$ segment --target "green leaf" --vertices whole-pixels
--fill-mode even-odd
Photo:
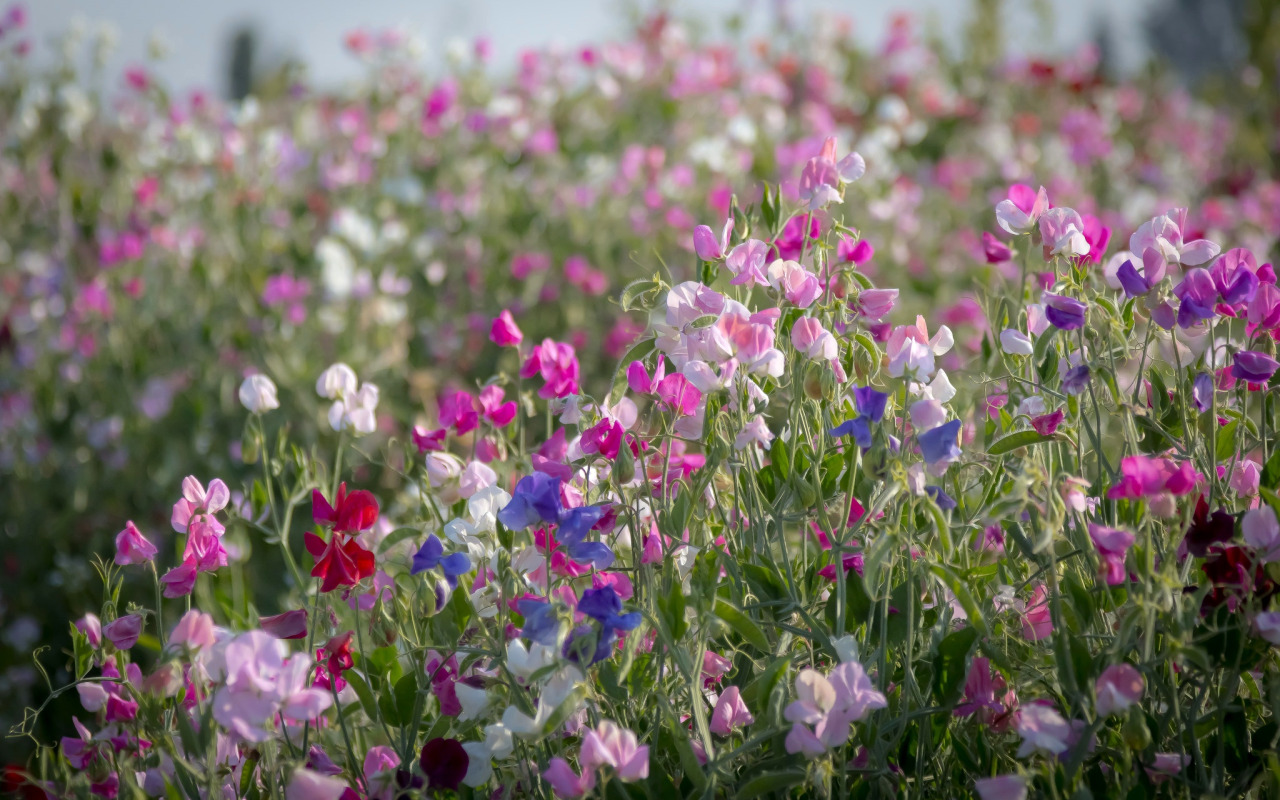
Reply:
[[[784,442],[782,436],[776,436],[771,444],[769,452],[770,460],[779,477],[786,478],[790,476],[792,468],[792,461],[788,444]]]
[[[378,706],[369,685],[359,673],[353,670],[347,670],[342,677],[351,685],[357,696],[363,709],[370,719],[378,719]]]
[[[1277,448],[1270,456],[1267,460],[1263,468],[1261,476],[1261,485],[1265,488],[1275,491],[1280,484],[1280,448]]]
[[[717,598],[714,608],[715,614],[748,642],[763,653],[770,653],[771,649],[767,637],[757,624],[753,621],[739,608],[723,598]]]
[[[256,771],[256,767],[261,758],[260,752],[255,749],[250,752],[243,764],[239,787],[239,792],[242,797],[246,795],[250,787],[253,783],[253,779]]]
[[[980,633],[974,626],[968,626],[944,637],[938,646],[938,654],[935,664],[932,689],[934,697],[939,704],[946,706],[952,704],[958,697],[968,673],[969,657]]]
[[[992,444],[988,450],[988,454],[994,456],[1002,455],[1024,447],[1058,440],[1060,438],[1056,434],[1045,436],[1033,430],[1022,431],[1003,437]]]
[[[415,537],[421,533],[420,529],[413,527],[403,527],[394,530],[378,544],[378,552],[383,553],[402,541]]]
[[[658,603],[662,618],[673,640],[678,641],[689,627],[685,616],[686,600],[683,591],[682,583],[678,580],[674,580],[667,596],[659,598]]]
[[[654,279],[641,279],[629,283],[621,292],[619,302],[624,312],[635,310],[651,310],[656,304],[657,297],[663,287],[662,281]]]
[[[796,785],[804,781],[806,777],[805,769],[788,769],[763,774],[743,784],[735,796],[741,800],[748,798],[756,798],[767,793],[780,791]]]
[[[1239,420],[1235,420],[1220,428],[1217,433],[1215,443],[1215,455],[1218,462],[1228,462],[1236,451],[1235,442],[1235,434],[1239,424]]]
[[[791,656],[782,656],[777,658],[756,677],[742,689],[742,697],[744,701],[753,706],[760,706],[770,695],[790,666]]]

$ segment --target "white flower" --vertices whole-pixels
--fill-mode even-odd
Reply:
[[[327,399],[336,400],[357,391],[358,379],[353,369],[344,363],[339,362],[332,365],[322,373],[317,381],[316,390],[318,395]]]
[[[239,399],[243,406],[252,413],[259,414],[278,408],[277,388],[270,378],[261,374],[254,374],[246,378],[242,383],[239,390]]]
[[[1001,346],[1005,353],[1015,355],[1032,355],[1034,347],[1029,337],[1018,330],[1010,328],[1001,332],[1000,337]]]
[[[485,689],[473,687],[463,681],[457,681],[455,686],[456,695],[462,708],[458,719],[463,722],[475,719],[480,716],[490,703],[490,697]]]
[[[506,650],[506,667],[523,685],[536,672],[554,663],[555,657],[554,649],[535,642],[526,647],[523,640],[519,638],[514,638],[508,644]]]
[[[347,394],[332,404],[328,415],[330,426],[336,431],[351,429],[360,434],[368,434],[376,430],[376,408],[379,398],[379,388],[374,384],[365,382],[355,394]]]
[[[480,490],[494,485],[497,480],[496,472],[487,465],[479,461],[473,461],[464,468],[459,477],[459,493],[464,498],[470,498]]]

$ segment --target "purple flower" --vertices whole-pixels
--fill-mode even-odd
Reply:
[[[1233,306],[1250,302],[1253,298],[1259,286],[1259,279],[1256,273],[1256,261],[1251,252],[1243,248],[1236,248],[1219,257],[1210,269],[1210,273],[1219,292],[1222,296],[1223,302]]]
[[[1065,296],[1047,293],[1044,295],[1045,315],[1049,322],[1059,329],[1066,330],[1075,330],[1083,327],[1088,307],[1085,303]]]
[[[457,586],[457,577],[471,570],[470,560],[466,554],[458,552],[444,557],[443,550],[443,544],[435,534],[430,534],[425,542],[413,557],[411,573],[415,575],[438,566],[442,568],[446,579],[452,588]]]
[[[855,387],[854,391],[856,408],[860,416],[867,417],[871,423],[878,423],[883,419],[888,395],[871,387]]]
[[[836,439],[851,435],[860,448],[865,450],[871,446],[872,436],[867,418],[861,415],[847,420],[838,426],[829,430],[829,434]]]
[[[942,463],[949,463],[958,459],[962,453],[958,441],[961,424],[961,420],[953,420],[920,434],[917,439],[924,460],[931,465]]]
[[[1194,403],[1198,411],[1202,413],[1210,408],[1215,389],[1213,379],[1208,373],[1200,372],[1194,377],[1192,394]]]
[[[1181,301],[1178,312],[1177,323],[1181,328],[1187,328],[1205,320],[1212,319],[1215,315],[1214,306],[1218,298],[1218,291],[1209,272],[1202,268],[1188,270],[1183,280],[1174,289],[1174,293]]]
[[[1131,298],[1145,295],[1152,289],[1152,283],[1139,273],[1131,260],[1126,260],[1119,268],[1116,273],[1116,277],[1124,291],[1127,297]]]
[[[1063,377],[1061,383],[1061,387],[1064,392],[1069,395],[1078,395],[1082,393],[1089,383],[1091,379],[1089,366],[1085,365],[1080,365],[1067,371]]]
[[[639,611],[621,615],[622,605],[621,598],[611,586],[583,590],[577,611],[594,619],[607,629],[634,630],[642,620]]]
[[[554,646],[560,627],[560,620],[553,607],[550,603],[539,600],[522,599],[517,602],[517,609],[524,618],[524,626],[521,631],[521,636],[546,646]]]
[[[954,510],[957,506],[957,502],[947,494],[940,486],[930,485],[925,487],[926,494],[933,498],[940,510],[945,511]]]
[[[1239,352],[1235,355],[1231,373],[1234,378],[1256,384],[1267,383],[1280,366],[1280,362],[1268,355],[1260,352],[1247,350]]]
[[[469,757],[462,745],[456,739],[435,738],[425,744],[421,752],[420,765],[428,783],[428,788],[457,790],[467,772]]]

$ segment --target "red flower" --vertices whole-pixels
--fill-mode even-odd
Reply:
[[[351,643],[354,633],[353,631],[347,631],[330,639],[317,655],[317,659],[326,658],[328,671],[331,676],[339,676],[346,670],[352,668],[353,662]]]
[[[315,533],[307,532],[304,536],[304,544],[316,561],[311,577],[323,577],[322,592],[330,592],[340,586],[353,586],[363,579],[372,576],[375,570],[375,562],[373,553],[360,546],[356,541],[336,533],[327,543]]]
[[[313,490],[313,518],[317,524],[332,526],[335,533],[363,531],[369,529],[377,521],[379,508],[376,498],[368,490],[357,490],[347,494],[345,482],[339,486],[335,502],[332,507],[318,489]]]

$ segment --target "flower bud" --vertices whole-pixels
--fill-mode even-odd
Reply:
[[[1121,730],[1122,737],[1127,745],[1133,750],[1142,751],[1149,747],[1152,741],[1151,734],[1146,722],[1145,714],[1137,704],[1129,707],[1127,719]]]
[[[629,484],[634,480],[636,472],[635,458],[628,443],[624,440],[618,451],[614,464],[613,473],[618,484],[623,485]]]

